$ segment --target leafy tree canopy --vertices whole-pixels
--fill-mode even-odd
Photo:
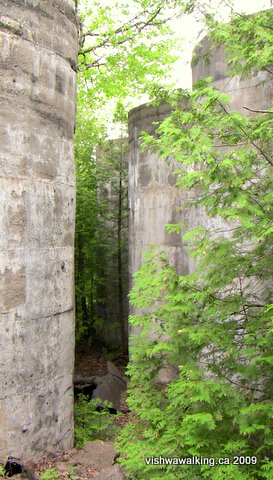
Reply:
[[[150,85],[168,74],[168,68],[173,59],[171,52],[172,43],[171,32],[168,21],[173,16],[178,13],[178,2],[174,0],[167,2],[163,0],[135,0],[128,2],[120,0],[105,2],[82,0],[79,5],[80,31],[79,80],[81,94],[88,101],[102,103],[115,96],[121,99],[137,92],[146,92]]]

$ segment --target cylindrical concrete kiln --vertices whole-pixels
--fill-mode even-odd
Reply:
[[[1,96],[0,211],[0,297],[1,315],[0,338],[0,460],[8,454],[23,458],[40,457],[47,450],[58,448],[65,449],[71,447],[73,442],[73,397],[72,382],[74,350],[73,247],[74,227],[75,187],[73,153],[73,133],[75,121],[75,90],[77,47],[77,33],[75,17],[75,5],[73,0],[24,0],[1,0],[0,32],[1,44]]]

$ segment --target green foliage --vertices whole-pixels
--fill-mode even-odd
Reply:
[[[252,15],[240,14],[235,14],[231,22],[224,24],[220,24],[213,19],[208,19],[208,23],[210,35],[215,41],[220,43],[226,47],[228,52],[229,62],[232,74],[240,74],[244,76],[248,76],[261,71],[266,71],[273,73],[271,65],[272,64],[273,50],[272,10],[269,9]],[[230,40],[232,35],[232,43]]]
[[[95,151],[96,146],[104,137],[102,128],[95,133],[93,127],[92,116],[86,116],[85,120],[79,113],[78,118],[78,126],[76,131],[75,142],[76,171],[77,179],[77,198],[75,252],[76,311],[77,320],[76,325],[77,340],[84,335],[89,336],[93,330],[96,315],[95,308],[97,293],[97,276],[96,267],[99,245],[103,244],[101,237],[100,220],[99,216],[104,206],[98,204],[97,193],[97,186],[103,179],[103,173],[97,170]],[[89,114],[88,109],[85,115]]]
[[[95,338],[96,332],[103,329],[104,320],[107,315],[105,306],[118,301],[118,311],[112,320],[113,328],[120,330],[122,349],[127,352],[124,304],[125,294],[124,281],[127,262],[127,244],[126,233],[128,208],[127,203],[127,167],[124,162],[126,150],[121,142],[113,147],[114,142],[109,142],[109,133],[112,127],[115,137],[124,137],[126,133],[127,113],[131,105],[127,98],[129,94],[136,96],[148,91],[153,84],[159,82],[161,77],[167,78],[168,65],[175,59],[170,53],[173,44],[167,20],[177,12],[176,1],[167,2],[160,0],[144,0],[105,2],[82,0],[78,2],[79,34],[78,106],[75,142],[77,187],[77,204],[75,250],[76,310],[76,330],[77,340],[84,338]],[[111,289],[107,288],[107,277],[112,279]]]
[[[125,152],[120,150],[118,158],[117,148],[111,150],[113,143],[108,144],[109,134],[122,137],[126,134],[127,113],[132,105],[128,95],[136,96],[144,93],[158,101],[168,96],[168,101],[174,105],[181,92],[174,92],[172,99],[165,86],[168,81],[168,74],[175,58],[172,54],[174,42],[169,20],[185,11],[190,12],[194,7],[195,1],[136,0],[132,1],[121,0],[105,2],[82,0],[77,2],[79,26],[78,110],[75,142],[77,185],[77,210],[75,248],[76,252],[76,328],[77,340],[84,338],[94,338],[97,331],[102,329],[105,317],[105,305],[112,302],[111,294],[119,299],[119,314],[112,324],[114,328],[121,328],[123,350],[126,350],[124,336],[124,311],[120,298],[124,297],[123,283],[127,259],[125,231],[127,224],[126,166],[122,165],[121,157]],[[118,219],[110,200],[100,194],[110,186],[118,193],[120,178],[121,180],[122,214]],[[114,285],[111,293],[107,289],[106,278],[114,278]],[[103,162],[95,160],[98,152],[101,157],[101,151],[105,152]],[[123,223],[120,229],[121,216]]]
[[[155,250],[147,254],[145,262],[135,277],[135,285],[130,295],[131,302],[140,311],[131,320],[132,325],[140,327],[140,333],[132,339],[131,362],[127,371],[131,377],[128,404],[136,414],[119,436],[118,447],[125,455],[124,464],[131,479],[195,480],[200,479],[259,480],[272,478],[273,424],[273,358],[272,354],[273,334],[272,324],[273,276],[273,217],[272,134],[273,108],[247,117],[231,110],[228,97],[211,86],[211,78],[196,83],[193,92],[180,92],[180,98],[188,100],[189,108],[182,111],[178,102],[171,115],[160,124],[154,137],[143,135],[143,146],[155,149],[163,159],[173,158],[179,163],[177,187],[192,193],[185,209],[202,208],[208,213],[205,225],[187,233],[184,225],[173,226],[173,231],[182,231],[189,252],[196,260],[196,268],[189,275],[179,276],[163,254]],[[256,56],[249,60],[248,41],[256,44],[258,35],[265,40],[259,42],[261,62],[258,67],[269,72],[272,47],[267,30],[272,21],[272,10],[255,18],[242,16],[229,26],[211,25],[214,37],[221,39],[227,29],[226,44],[230,46],[232,62],[239,59],[239,48],[242,52],[241,63],[236,62],[236,71],[245,75],[255,68]],[[214,457],[216,465],[182,465],[147,464],[145,458],[160,457]],[[160,370],[167,365],[179,365],[177,377],[165,388],[158,385],[155,380]],[[233,461],[238,457],[249,458],[250,463]],[[219,458],[229,458],[229,464],[220,464]],[[248,25],[261,25],[257,32]],[[245,35],[249,28],[253,39]],[[217,227],[210,220],[217,217]]]
[[[117,433],[118,428],[115,422],[116,415],[111,415],[107,409],[112,405],[108,402],[100,402],[101,410],[97,412],[98,403],[97,399],[88,400],[84,395],[80,394],[75,404],[74,410],[75,428],[75,443],[77,448],[82,448],[87,442],[99,439],[100,440],[107,440]],[[51,479],[43,479],[47,480]]]
[[[76,329],[77,339],[92,337],[101,326],[105,315],[105,304],[112,301],[112,297],[118,298],[119,286],[123,282],[127,263],[127,249],[126,237],[127,215],[127,183],[126,146],[123,140],[110,141],[106,139],[103,124],[94,132],[93,116],[87,109],[78,113],[78,125],[75,140],[75,147],[77,182],[76,240],[75,245],[76,319]],[[120,105],[116,117],[120,121],[124,115]],[[108,277],[112,278],[111,291],[107,290],[107,281]],[[118,273],[118,267],[121,255],[123,264]]]
[[[48,468],[40,475],[41,480],[60,480],[60,478],[61,478],[57,469],[55,468]]]
[[[79,476],[76,471],[75,468],[70,465],[68,465],[66,469],[69,477],[69,479],[74,480],[78,480],[79,478]]]
[[[129,94],[135,94],[141,91],[146,92],[148,85],[157,82],[159,78],[168,74],[168,66],[170,62],[170,51],[172,44],[171,34],[167,21],[168,17],[175,14],[173,9],[170,14],[170,8],[176,8],[176,1],[170,1],[167,6],[165,0],[135,0],[131,2],[120,0],[113,2],[106,2],[82,0],[79,6],[80,28],[80,53],[79,57],[80,83],[82,92],[87,99],[100,105],[108,99],[114,97],[124,99]],[[88,89],[83,87],[87,85]]]
[[[0,477],[3,477],[5,475],[5,471],[3,466],[1,464],[0,467]]]

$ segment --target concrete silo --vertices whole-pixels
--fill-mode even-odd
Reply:
[[[75,193],[73,150],[73,135],[75,120],[75,96],[77,45],[77,33],[74,0],[24,0],[1,0],[0,32],[1,46],[1,115],[0,133],[1,139],[0,168],[0,292],[1,316],[0,339],[0,457],[1,461],[8,454],[23,458],[40,457],[46,450],[70,448],[73,442],[73,398],[72,381],[74,358],[74,311],[73,260]]]

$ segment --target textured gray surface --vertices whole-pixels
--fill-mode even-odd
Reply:
[[[130,251],[129,258],[130,278],[140,267],[143,260],[143,252],[147,250],[150,244],[159,246],[168,253],[172,264],[176,265],[180,273],[187,273],[189,265],[185,261],[184,247],[180,234],[167,234],[164,224],[177,222],[182,218],[178,208],[184,203],[184,196],[175,186],[175,177],[173,173],[174,167],[180,168],[172,162],[168,164],[156,154],[147,149],[142,151],[140,136],[143,131],[151,133],[154,129],[153,122],[157,122],[165,117],[170,113],[170,108],[166,103],[157,108],[147,105],[143,105],[132,110],[129,114],[129,209],[130,213],[129,228],[129,243]]]
[[[1,0],[0,29],[1,55],[0,73],[1,77],[0,166],[0,309],[1,315],[0,350],[0,460],[8,454],[21,458],[40,457],[48,449],[65,449],[71,447],[73,442],[73,392],[72,385],[74,342],[73,255],[75,194],[73,150],[73,133],[75,121],[75,72],[77,48],[77,34],[73,0],[46,0]]]
[[[94,478],[94,480],[126,480],[126,478],[125,474],[120,466],[116,464],[114,466],[106,468],[100,471]]]
[[[107,441],[95,440],[97,441],[89,442],[84,446],[82,450],[77,451],[70,459],[70,463],[77,465],[80,465],[93,468],[97,470],[100,470],[111,467],[113,465],[116,454],[114,443],[115,442]]]
[[[256,75],[246,79],[242,79],[238,74],[232,78],[227,75],[229,68],[227,64],[227,56],[222,46],[215,46],[208,37],[205,37],[197,46],[194,51],[194,58],[198,60],[197,64],[192,66],[192,73],[193,83],[199,79],[208,76],[213,77],[213,85],[220,90],[230,95],[231,103],[229,108],[249,116],[250,112],[243,107],[254,109],[265,109],[272,104],[272,75],[266,71],[260,72]]]

